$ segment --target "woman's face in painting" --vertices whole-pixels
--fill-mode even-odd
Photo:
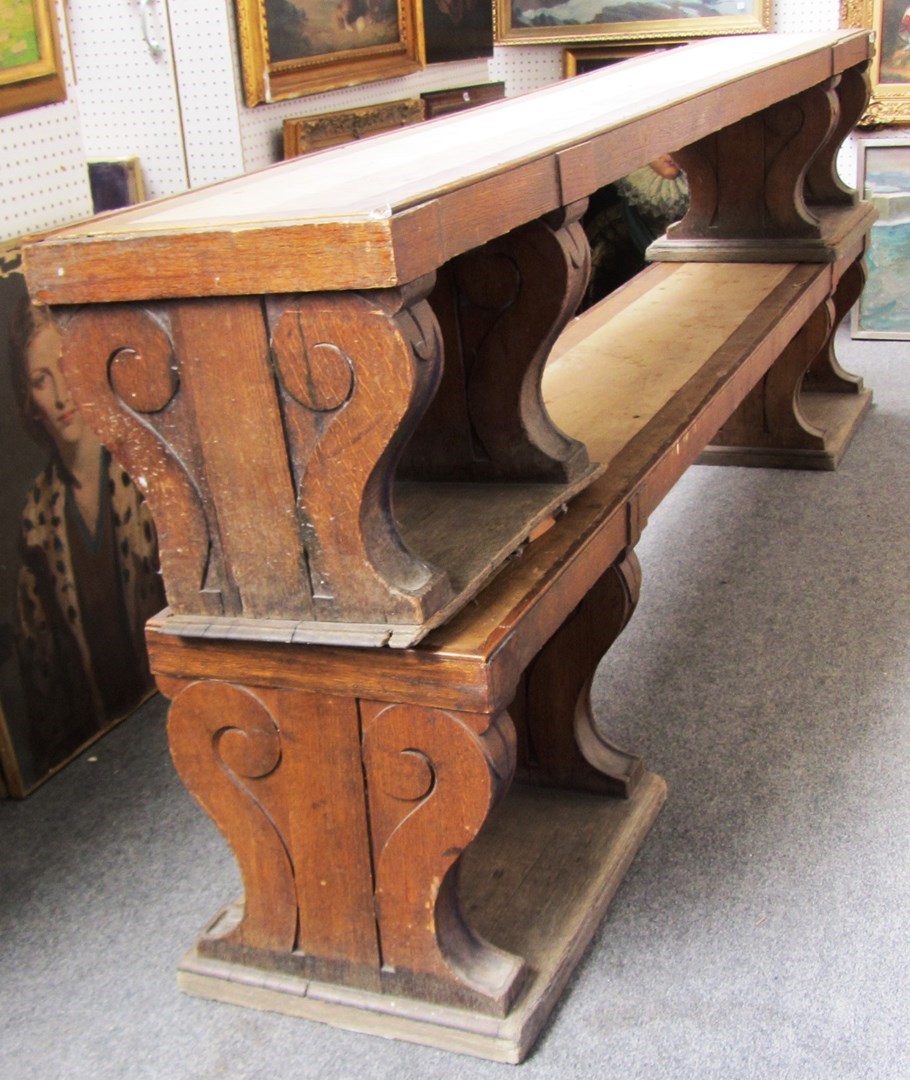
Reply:
[[[61,346],[59,334],[53,325],[44,325],[34,336],[29,344],[27,357],[28,375],[31,398],[35,411],[45,428],[60,448],[77,443],[85,433],[85,423],[68,392],[60,367]]]
[[[674,179],[680,175],[681,170],[670,155],[662,155],[650,163],[652,169],[663,179]]]

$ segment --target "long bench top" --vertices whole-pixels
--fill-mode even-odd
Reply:
[[[411,281],[455,256],[534,218],[580,198],[666,152],[673,151],[864,61],[871,54],[868,31],[842,31],[817,34],[745,36],[710,40],[646,56],[517,97],[280,164],[261,171],[66,228],[25,246],[25,271],[32,295],[48,303],[77,303],[173,297],[387,287]]]

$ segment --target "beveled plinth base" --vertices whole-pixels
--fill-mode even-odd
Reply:
[[[818,236],[814,238],[780,237],[762,239],[753,237],[717,239],[707,236],[675,239],[664,235],[651,244],[646,251],[646,259],[655,262],[784,262],[835,263],[848,255],[857,236],[870,228],[876,217],[875,210],[869,202],[862,202],[855,206],[825,210]]]
[[[496,945],[525,958],[532,972],[527,987],[512,1011],[505,1019],[407,998],[384,995],[256,968],[208,959],[192,948],[179,965],[179,988],[197,996],[321,1021],[345,1029],[405,1040],[502,1062],[519,1063],[527,1055],[593,935],[634,856],[666,798],[666,785],[658,775],[647,773],[629,800],[515,785],[464,856],[461,889],[465,913],[477,931]],[[214,920],[210,934],[233,921],[229,910]]]
[[[817,392],[803,394],[800,403],[802,413],[813,426],[824,432],[825,444],[823,448],[811,449],[779,447],[709,445],[698,458],[698,464],[725,465],[768,468],[783,468],[822,471],[834,471],[839,464],[859,424],[872,402],[872,390],[866,390],[856,394]]]

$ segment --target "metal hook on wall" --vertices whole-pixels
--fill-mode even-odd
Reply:
[[[164,52],[164,47],[153,35],[150,24],[149,13],[154,0],[139,0],[142,31],[143,38],[151,56],[155,59]]]

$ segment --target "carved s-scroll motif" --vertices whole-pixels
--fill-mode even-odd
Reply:
[[[859,121],[869,100],[870,88],[868,73],[869,63],[848,69],[833,81],[837,99],[837,117],[827,140],[810,165],[806,178],[806,198],[810,206],[853,206],[858,200],[857,192],[840,178],[837,167],[837,155],[842,145]]]
[[[180,392],[180,377],[173,343],[163,324],[149,311],[131,306],[111,304],[85,309],[62,321],[63,363],[67,380],[82,413],[114,456],[119,460],[147,499],[155,521],[168,600],[172,610],[221,614],[224,607],[223,565],[217,536],[211,533],[204,509],[204,495],[199,486],[200,468],[182,415],[187,408]]]
[[[767,447],[821,451],[825,449],[825,434],[809,422],[800,406],[800,394],[807,370],[827,344],[833,324],[833,302],[829,300],[820,305],[788,344],[765,376],[753,389],[719,431],[713,442],[713,446],[752,447]]]
[[[549,350],[577,307],[590,273],[590,249],[579,219],[587,203],[583,200],[553,215],[528,224],[460,256],[444,268],[429,302],[438,313],[445,338],[446,365],[442,387],[408,449],[403,466],[411,477],[447,479],[573,480],[589,466],[584,446],[558,430],[548,416],[541,397],[540,382]]]
[[[839,108],[837,96],[831,81],[805,91],[796,97],[773,107],[765,112],[766,136],[766,203],[776,235],[813,238],[819,235],[819,221],[807,206],[805,195],[805,180],[810,164],[835,129]]]
[[[806,202],[806,176],[815,157],[833,139],[841,109],[834,80],[829,80],[673,153],[676,160],[688,175],[691,202],[686,217],[666,230],[669,240],[819,239],[821,224]]]
[[[837,329],[860,298],[866,282],[866,270],[863,258],[859,258],[843,272],[833,297],[832,325],[827,341],[810,365],[802,387],[805,392],[832,392],[850,394],[860,394],[864,388],[863,378],[848,372],[839,364],[835,349]]]
[[[446,601],[451,592],[447,577],[412,553],[400,538],[391,503],[392,478],[403,447],[437,387],[442,358],[438,325],[424,298],[433,280],[428,278],[399,289],[366,293],[311,294],[293,299],[273,298],[268,304],[272,348],[313,593],[314,616],[349,622],[421,621]]]
[[[615,747],[598,728],[591,707],[591,687],[598,664],[630,620],[638,601],[642,573],[635,553],[630,549],[602,576],[562,626],[542,648],[525,673],[513,709],[519,736],[519,776],[523,780],[545,785],[629,797],[643,773],[642,758]]]
[[[293,867],[278,823],[259,786],[279,768],[282,754],[280,733],[274,718],[261,700],[247,689],[229,683],[195,682],[179,692],[170,708],[168,731],[172,757],[182,780],[228,840],[237,859],[244,882],[245,902],[242,920],[225,938],[241,946],[287,952],[293,950],[297,929],[297,911]]]
[[[523,974],[523,961],[486,943],[467,926],[462,915],[456,890],[459,856],[476,835],[498,797],[506,790],[514,771],[515,753],[514,728],[505,713],[491,723],[488,717],[454,713],[414,706],[363,702],[363,747],[368,789],[375,872],[375,894],[385,987],[504,1016],[514,999]]]

